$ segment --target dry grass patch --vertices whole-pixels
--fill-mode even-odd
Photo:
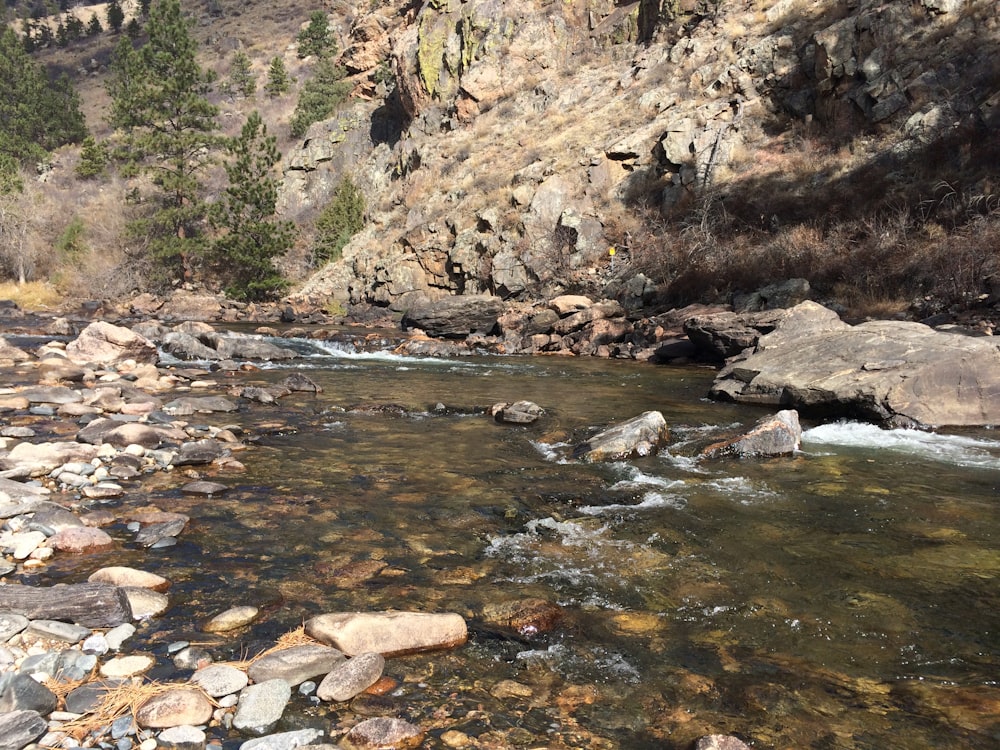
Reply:
[[[43,312],[58,308],[62,300],[61,294],[53,285],[46,281],[31,281],[19,286],[15,281],[0,282],[0,299],[13,300],[21,309],[31,312]]]

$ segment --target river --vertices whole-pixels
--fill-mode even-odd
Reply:
[[[176,476],[144,484],[142,501],[190,514],[192,521],[177,547],[115,555],[115,564],[133,564],[170,578],[172,610],[140,630],[154,652],[192,633],[192,623],[236,604],[258,604],[267,614],[236,642],[210,643],[220,658],[259,651],[315,613],[344,610],[456,611],[468,619],[471,641],[454,651],[389,660],[386,672],[400,680],[395,692],[331,708],[301,699],[288,726],[349,724],[357,714],[401,716],[429,729],[428,747],[443,747],[441,734],[460,732],[478,747],[684,748],[704,733],[734,734],[762,748],[994,748],[1000,745],[1000,516],[996,506],[1000,467],[1000,439],[990,430],[953,434],[889,431],[854,423],[806,424],[801,453],[765,460],[701,460],[700,449],[753,423],[764,411],[705,400],[712,369],[558,357],[418,359],[302,340],[303,359],[233,378],[241,383],[276,383],[294,367],[322,385],[322,394],[293,393],[271,406],[254,404],[207,422],[243,424],[252,446],[237,456],[249,469],[238,475],[201,474],[233,486],[229,493],[211,498],[183,496]],[[662,411],[671,429],[670,449],[654,457],[592,466],[571,460],[571,447],[602,427],[651,409]],[[538,598],[559,606],[562,617],[549,632],[504,630],[483,616],[492,604]],[[537,402],[546,414],[530,428],[497,424],[483,412],[496,401]]]

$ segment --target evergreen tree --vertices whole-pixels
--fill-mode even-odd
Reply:
[[[257,77],[252,71],[251,60],[244,51],[240,50],[235,53],[232,64],[230,75],[231,82],[234,89],[238,94],[248,98],[253,96],[256,90]]]
[[[309,26],[301,30],[297,38],[298,48],[298,57],[303,58],[313,55],[320,57],[332,56],[337,51],[330,33],[327,14],[322,11],[314,11],[310,16]]]
[[[268,72],[268,79],[264,89],[271,98],[276,97],[288,92],[291,83],[283,58],[279,56],[275,56],[271,61]]]
[[[330,59],[325,58],[320,60],[311,79],[302,88],[296,108],[291,120],[291,134],[296,137],[304,135],[309,126],[328,117],[347,99],[352,86],[344,80],[345,72],[343,68],[334,64]]]
[[[97,36],[103,32],[103,27],[96,13],[92,14],[88,23],[86,32],[88,36]]]
[[[57,46],[63,48],[67,46],[69,42],[69,38],[67,28],[63,20],[61,18],[56,29],[55,38]]]
[[[104,174],[109,158],[108,149],[106,143],[98,143],[93,136],[87,136],[82,143],[80,159],[75,169],[76,175],[82,179],[92,179]]]
[[[109,29],[116,34],[120,33],[125,21],[125,15],[119,0],[108,0],[106,8],[106,16]]]
[[[139,5],[140,13],[143,18],[148,18],[150,13],[151,4],[151,0],[139,0]]]
[[[274,266],[274,259],[287,252],[294,242],[295,229],[291,222],[278,220],[274,217],[278,195],[278,183],[272,171],[280,158],[274,137],[270,136],[258,112],[254,111],[243,126],[240,136],[231,141],[228,148],[230,159],[224,166],[230,183],[212,213],[213,225],[222,232],[212,245],[212,257],[226,283],[226,294],[238,299],[255,300],[269,299],[278,295],[288,285]]]
[[[190,261],[200,248],[199,228],[206,212],[200,176],[210,163],[210,152],[220,141],[217,119],[218,109],[206,99],[213,77],[200,67],[196,59],[197,47],[182,16],[179,0],[161,0],[151,9],[147,43],[136,51],[124,37],[116,49],[107,88],[112,99],[109,122],[124,133],[127,149],[148,173],[159,190],[156,212],[134,228],[149,238],[151,251],[169,268],[190,272]]]
[[[82,20],[72,13],[66,17],[66,30],[68,41],[73,42],[83,38],[86,32],[86,28]]]
[[[9,27],[0,32],[0,150],[0,154],[15,164],[25,164],[44,159],[47,152],[63,144],[80,142],[87,133],[77,94],[66,75],[52,82],[42,67],[32,60],[15,32]]]
[[[316,263],[337,260],[340,256],[343,248],[364,225],[365,202],[362,193],[348,176],[344,176],[338,185],[331,200],[317,219],[313,247],[313,258]]]

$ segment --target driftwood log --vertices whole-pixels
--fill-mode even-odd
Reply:
[[[0,585],[0,610],[15,612],[31,619],[46,619],[71,622],[90,628],[112,627],[132,621],[132,610],[124,589],[108,583],[80,583],[76,584],[60,584],[50,587],[36,587],[17,584]]]

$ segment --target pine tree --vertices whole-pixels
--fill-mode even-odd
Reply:
[[[108,146],[104,143],[98,143],[93,136],[89,136],[82,142],[80,160],[75,169],[76,175],[82,179],[92,179],[104,174],[109,159]]]
[[[331,200],[317,219],[313,247],[314,262],[319,263],[338,259],[343,248],[357,232],[363,228],[364,224],[365,201],[360,189],[355,185],[349,176],[344,176],[338,185]]]
[[[96,13],[92,14],[88,23],[86,32],[88,36],[97,36],[103,32],[103,27]]]
[[[345,72],[343,68],[334,64],[330,59],[325,58],[320,60],[311,79],[302,88],[296,108],[291,120],[291,134],[296,137],[304,135],[309,126],[328,117],[347,99],[351,89],[350,84],[344,80]]]
[[[217,119],[218,109],[206,99],[213,77],[200,67],[196,59],[197,47],[182,16],[179,0],[161,0],[151,9],[147,43],[136,52],[126,37],[118,43],[107,86],[112,100],[109,122],[124,133],[128,151],[151,176],[159,191],[156,212],[134,228],[149,238],[151,251],[169,268],[190,272],[190,261],[201,247],[198,230],[207,212],[200,177],[209,164],[211,151],[220,141]]]
[[[125,15],[119,0],[108,0],[106,10],[106,16],[109,29],[116,34],[120,33],[125,21]]]
[[[308,26],[300,32],[297,38],[298,48],[298,57],[303,58],[313,55],[320,57],[332,56],[337,51],[330,33],[327,14],[322,11],[314,11],[310,16],[310,20]]]
[[[240,136],[229,143],[230,161],[224,165],[230,183],[219,202],[213,206],[212,219],[214,226],[222,232],[212,245],[212,258],[226,282],[226,294],[238,299],[261,300],[276,297],[288,285],[274,266],[274,259],[287,252],[294,242],[295,229],[291,222],[278,220],[274,217],[278,195],[278,183],[272,171],[280,158],[274,137],[270,136],[258,112],[254,111],[243,126]]]
[[[25,165],[45,158],[47,152],[63,144],[80,142],[87,134],[78,96],[66,75],[52,82],[39,64],[32,60],[15,32],[9,27],[0,32],[0,124],[0,155],[6,156],[14,164]]]
[[[253,96],[256,90],[256,84],[257,80],[256,75],[252,72],[251,61],[247,54],[244,51],[240,50],[235,53],[231,68],[230,77],[232,85],[236,92],[243,96],[248,98]]]
[[[271,98],[276,97],[288,92],[291,83],[283,58],[279,56],[275,56],[271,61],[268,72],[268,79],[264,89]]]

